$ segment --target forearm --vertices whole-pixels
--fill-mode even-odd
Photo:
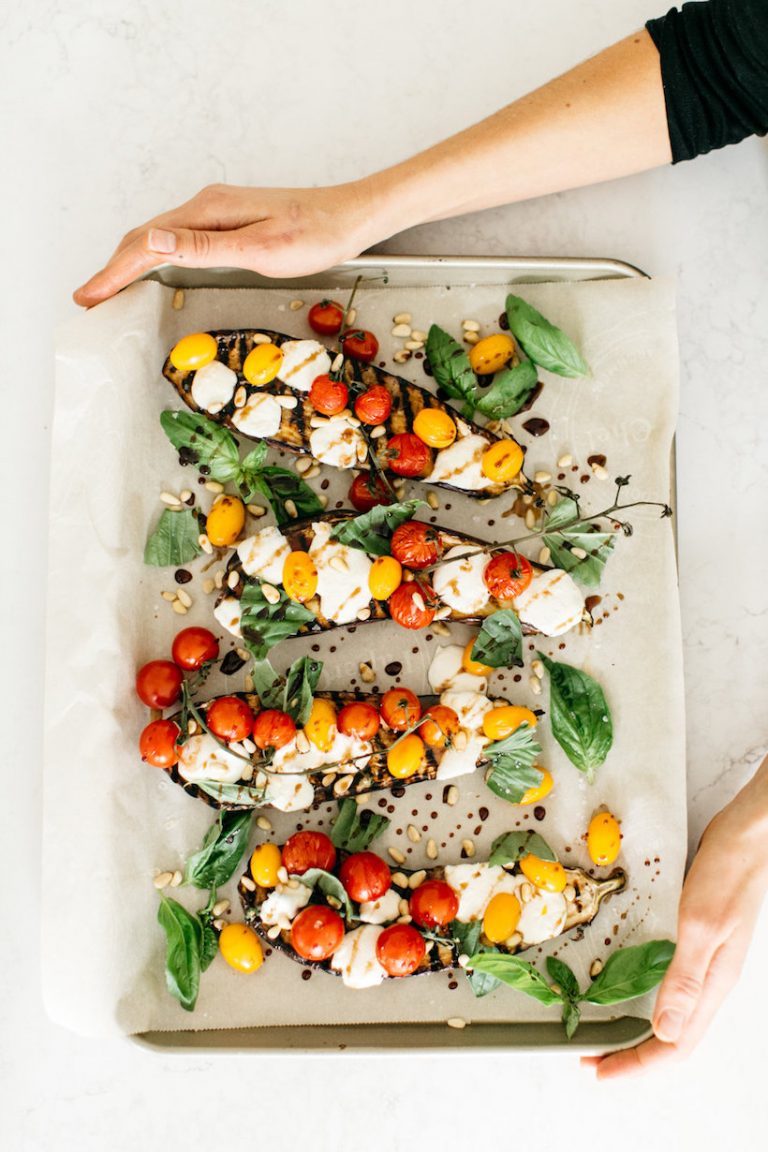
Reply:
[[[671,155],[658,53],[645,29],[620,42],[474,126],[416,156],[360,182],[370,206],[370,224],[378,239],[414,225],[620,177],[670,162]]]

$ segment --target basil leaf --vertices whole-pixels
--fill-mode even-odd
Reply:
[[[196,787],[222,804],[226,804],[233,808],[239,808],[243,809],[257,807],[265,803],[265,788],[236,783],[230,783],[208,780],[195,780],[194,783]]]
[[[389,555],[391,538],[396,528],[411,519],[418,507],[425,505],[425,501],[413,499],[404,502],[387,505],[376,505],[369,511],[339,524],[332,530],[331,537],[342,544],[362,550],[373,555]]]
[[[330,837],[336,847],[351,853],[364,852],[376,837],[382,834],[390,823],[389,818],[370,809],[359,807],[354,798],[349,797],[340,802],[337,816],[332,826]]]
[[[180,411],[163,411],[160,417],[161,425],[167,437],[186,461],[206,468],[208,477],[222,483],[238,479],[240,475],[240,463],[237,442],[226,428],[199,414]]]
[[[557,957],[549,956],[546,961],[547,971],[553,982],[561,988],[563,997],[567,1000],[576,1001],[580,998],[581,993],[577,979],[571,968]]]
[[[512,416],[519,412],[536,386],[538,373],[529,359],[497,373],[491,385],[482,393],[477,401],[477,409],[490,419],[498,420]]]
[[[204,917],[199,912],[198,916],[201,926],[200,959],[200,968],[201,972],[205,972],[217,955],[218,949],[218,935],[212,924],[210,914]]]
[[[230,811],[220,811],[214,824],[209,828],[200,850],[188,859],[184,873],[184,883],[203,889],[219,887],[231,878],[247,845],[251,829],[253,816],[250,811]]]
[[[519,297],[511,294],[506,299],[506,312],[510,330],[529,358],[536,364],[556,374],[568,377],[579,377],[589,374],[589,367],[570,339],[558,328],[552,324],[539,312]]]
[[[293,719],[299,727],[303,726],[309,718],[312,706],[314,690],[318,682],[323,666],[322,662],[306,656],[298,659],[290,666],[285,680],[282,707]]]
[[[540,746],[533,738],[532,731],[527,724],[522,724],[517,730],[503,740],[486,746],[483,753],[491,763],[491,771],[486,780],[487,785],[495,794],[512,803],[519,803],[526,791],[530,788],[538,787],[543,778],[543,774],[534,764],[542,750]]]
[[[469,358],[463,347],[446,332],[434,323],[430,328],[426,343],[426,354],[435,381],[442,391],[451,398],[464,401],[462,412],[467,418],[471,418],[477,405],[477,380],[470,364]]]
[[[194,559],[201,551],[199,540],[201,530],[197,515],[191,508],[177,511],[165,509],[162,513],[157,525],[147,540],[144,553],[144,563],[153,566],[178,566]]]
[[[664,976],[674,954],[675,944],[667,940],[653,940],[644,944],[619,949],[610,956],[603,969],[590,985],[583,995],[583,999],[593,1004],[608,1005],[618,1003],[641,996],[658,985]]]
[[[293,877],[312,890],[317,888],[327,896],[331,896],[338,901],[341,906],[342,912],[346,919],[353,919],[352,907],[348,894],[338,878],[327,871],[317,868],[312,868],[302,874]]]
[[[550,678],[550,712],[552,733],[572,763],[585,774],[589,783],[593,783],[596,771],[605,760],[613,743],[613,732],[611,716],[602,688],[591,676],[570,665],[553,661],[541,653],[538,653]]]
[[[277,466],[264,466],[257,475],[258,488],[271,505],[278,527],[297,520],[319,515],[324,511],[323,506],[312,488],[294,472]],[[286,500],[292,500],[296,508],[296,516],[291,515],[286,508]]]
[[[546,512],[544,527],[544,542],[550,551],[552,564],[569,573],[580,582],[593,587],[600,583],[605,565],[615,545],[615,534],[611,531],[603,532],[596,529],[593,524],[585,523],[574,524],[570,523],[579,516],[578,505],[572,498],[564,498],[552,509]],[[574,556],[572,550],[575,546],[588,553],[584,560]]]
[[[285,684],[285,679],[277,673],[268,658],[253,661],[250,674],[254,685],[254,690],[259,697],[262,708],[280,708],[283,700]]]
[[[190,1012],[194,1009],[199,991],[201,964],[202,925],[196,916],[189,912],[176,901],[162,895],[157,918],[166,935],[166,957],[165,972],[168,991],[181,1005],[185,1010]]]
[[[531,831],[513,831],[501,835],[494,840],[491,847],[491,853],[487,863],[494,865],[501,865],[509,863],[515,863],[525,855],[533,854],[543,860],[554,862],[558,859],[548,844],[538,833]]]
[[[561,996],[554,992],[533,965],[513,955],[498,953],[477,953],[470,957],[469,965],[476,970],[490,974],[502,982],[532,997],[547,1006],[564,1003]]]
[[[285,638],[296,635],[304,625],[313,622],[315,618],[312,612],[296,601],[289,598],[281,588],[279,601],[273,604],[264,598],[261,581],[249,581],[244,587],[241,598],[242,609],[241,627],[245,645],[256,661],[263,659],[271,648]]]
[[[268,451],[267,441],[261,440],[256,447],[244,457],[241,463],[241,470],[245,481],[248,481],[249,474],[260,472],[265,467]]]
[[[482,920],[468,923],[453,921],[449,929],[456,943],[459,955],[464,954],[469,956],[489,953],[498,954],[498,950],[494,947],[481,944],[480,940],[482,933]],[[464,969],[466,976],[475,996],[480,998],[495,990],[500,984],[498,978],[484,971]]]
[[[500,609],[485,618],[472,649],[472,659],[496,668],[522,666],[523,662],[522,652],[523,646],[521,625],[518,615],[511,609]]]
[[[579,1026],[581,1015],[581,1010],[577,1001],[569,999],[564,1001],[562,1015],[562,1020],[567,1040],[572,1039]]]

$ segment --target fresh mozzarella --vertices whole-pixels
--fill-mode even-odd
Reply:
[[[559,569],[552,569],[535,576],[528,588],[515,599],[514,606],[522,622],[527,623],[543,634],[552,637],[561,635],[579,623],[583,617],[585,605],[583,595],[569,574]]]
[[[372,925],[365,925],[346,934],[338,948],[331,958],[331,967],[341,973],[343,983],[350,988],[361,989],[378,985],[385,979],[386,973],[376,957],[376,946],[378,938],[382,931],[380,927]]]
[[[459,724],[469,732],[481,732],[483,728],[483,717],[493,706],[492,702],[481,692],[448,692],[442,694],[439,702],[454,710],[459,719]]]
[[[564,927],[567,914],[567,903],[562,893],[552,893],[536,889],[532,898],[526,903],[519,897],[521,908],[521,915],[516,930],[522,935],[524,945],[533,945],[555,937],[561,933]],[[518,887],[526,882],[517,876]]]
[[[206,733],[192,736],[179,748],[178,772],[186,781],[210,780],[223,783],[234,783],[240,780],[243,772],[248,766],[245,760],[223,749],[211,735]]]
[[[292,921],[300,910],[308,904],[313,890],[307,885],[300,883],[294,889],[286,885],[278,885],[269,895],[260,907],[259,914],[261,921],[268,926],[276,925],[285,930],[289,929]]]
[[[435,779],[442,780],[451,779],[458,776],[474,772],[485,746],[488,742],[485,737],[473,735],[469,737],[466,747],[462,749],[451,747],[444,750],[440,759]]]
[[[248,576],[260,578],[274,584],[281,584],[284,564],[291,551],[288,542],[277,527],[270,526],[241,541],[237,548],[237,552],[244,571]]]
[[[330,538],[332,526],[323,522],[317,522],[312,524],[313,538],[309,553],[316,566],[318,574],[317,593],[320,599],[321,613],[329,620],[340,625],[356,620],[358,612],[369,607],[370,597],[368,578],[373,563],[362,550],[350,548]]]
[[[197,406],[209,412],[216,413],[231,401],[237,384],[237,374],[231,369],[220,361],[214,360],[196,370],[191,387],[191,396]]]
[[[268,393],[258,392],[251,394],[243,407],[235,410],[232,416],[232,421],[239,431],[252,438],[262,438],[274,436],[278,432],[281,423],[283,410],[276,397]]]
[[[277,377],[288,385],[302,392],[308,392],[317,376],[328,373],[331,366],[331,359],[325,347],[317,341],[311,340],[286,341],[280,347],[284,357]]]
[[[485,692],[487,688],[487,679],[464,671],[462,665],[464,649],[458,645],[447,645],[439,648],[432,659],[428,672],[428,681],[433,690],[439,694],[449,690],[461,690]]]
[[[467,922],[482,919],[490,900],[499,893],[516,893],[518,879],[500,866],[483,863],[446,866],[444,870],[445,880],[458,896],[460,902],[456,920]]]
[[[373,901],[367,901],[360,904],[359,916],[360,920],[366,923],[377,925],[395,921],[399,915],[399,904],[400,898],[395,890],[391,888],[380,899]]]
[[[310,780],[303,776],[291,775],[269,776],[264,795],[264,802],[272,805],[279,810],[287,812],[309,808],[314,801],[314,787]]]
[[[313,428],[310,434],[310,452],[317,461],[342,469],[349,469],[366,459],[367,445],[357,426],[353,424],[347,416],[339,415],[324,421],[320,426]]]
[[[483,579],[483,574],[488,562],[487,554],[480,552],[469,553],[470,545],[458,545],[448,550],[433,574],[433,587],[436,594],[442,602],[463,615],[472,615],[484,609],[488,603],[490,595]],[[453,559],[461,555],[462,559]]]
[[[240,600],[234,597],[224,597],[221,602],[214,606],[213,613],[216,620],[228,631],[237,638],[242,636],[241,628],[242,606]]]
[[[316,771],[328,764],[340,765],[335,770],[341,773],[353,773],[363,770],[367,765],[373,750],[371,743],[336,731],[328,751],[322,751],[310,742],[308,750],[302,753],[297,749],[295,739],[275,751],[271,766],[273,771],[279,773],[304,773]]]
[[[443,482],[465,490],[481,490],[492,486],[493,482],[483,474],[481,465],[483,455],[490,446],[490,442],[481,436],[470,432],[469,434],[458,438],[448,447],[438,452],[428,478],[430,482]]]

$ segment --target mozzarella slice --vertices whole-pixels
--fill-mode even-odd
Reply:
[[[222,748],[208,733],[190,736],[179,750],[178,772],[188,782],[208,780],[224,783],[235,783],[241,779],[243,771],[248,767],[246,761]]]
[[[516,893],[518,878],[505,871],[500,865],[478,864],[447,865],[444,870],[445,880],[458,896],[460,901],[457,920],[467,922],[482,919],[490,900],[499,893]]]
[[[356,425],[352,424],[347,416],[340,415],[331,418],[312,430],[310,434],[310,452],[317,461],[342,469],[348,469],[365,460],[367,453],[367,446],[364,438]]]
[[[238,638],[242,636],[240,623],[242,616],[242,606],[240,600],[234,597],[225,597],[221,602],[214,606],[213,613],[216,620],[229,632]]]
[[[311,340],[286,341],[280,346],[283,356],[278,378],[288,385],[302,392],[308,392],[316,377],[329,372],[331,365],[331,359],[325,347],[317,341]]]
[[[191,397],[200,408],[215,414],[231,401],[237,384],[237,374],[231,369],[220,361],[214,360],[195,371],[191,387]]]
[[[257,392],[251,394],[242,408],[236,409],[232,416],[232,421],[239,431],[252,438],[262,438],[274,436],[280,428],[283,409],[275,396],[264,392]]]
[[[473,615],[486,607],[490,598],[490,594],[483,579],[483,574],[488,562],[488,556],[482,552],[470,553],[471,545],[458,545],[448,550],[433,574],[433,587],[436,594],[442,602],[463,615]],[[461,555],[462,559],[453,559]]]
[[[464,671],[462,665],[464,649],[458,645],[447,645],[439,648],[432,659],[427,675],[429,683],[433,690],[439,694],[449,690],[461,690],[485,692],[487,688],[487,679]]]
[[[375,901],[361,902],[359,910],[359,919],[366,923],[377,925],[395,921],[399,915],[399,902],[400,898],[395,890],[391,888],[381,898]]]
[[[567,914],[567,903],[562,893],[552,893],[536,889],[530,901],[524,903],[518,894],[521,907],[521,915],[516,929],[522,936],[524,945],[533,945],[558,936],[564,928]],[[526,881],[518,876],[516,879],[519,886]]]
[[[312,893],[311,888],[300,882],[296,888],[292,888],[285,885],[278,885],[260,906],[259,917],[264,924],[270,926],[276,925],[285,930],[289,929],[292,921],[301,909],[309,903]]]
[[[373,750],[372,743],[336,731],[331,745],[327,751],[322,751],[311,742],[307,751],[301,752],[297,749],[295,739],[275,751],[271,766],[273,771],[279,773],[304,773],[316,771],[327,765],[338,764],[337,772],[350,774],[363,770],[367,765]]]
[[[350,932],[346,933],[339,947],[331,958],[331,967],[341,973],[343,983],[350,988],[359,989],[376,986],[385,979],[386,973],[376,957],[376,944],[382,928],[372,925],[365,925]]]
[[[312,524],[313,538],[309,553],[315,563],[318,573],[317,593],[320,599],[321,612],[327,619],[340,624],[349,623],[355,620],[359,611],[369,607],[370,597],[368,578],[372,563],[366,554],[360,550],[351,548],[330,538],[332,526],[323,522],[317,522]]]
[[[554,637],[563,634],[578,624],[583,617],[585,605],[583,595],[569,574],[559,569],[552,569],[535,576],[528,588],[515,599],[514,606],[522,622],[528,624],[544,635]]]
[[[487,741],[486,737],[470,736],[464,749],[450,747],[444,750],[440,759],[435,779],[446,780],[474,772]]]
[[[281,584],[285,561],[291,552],[290,545],[278,528],[274,526],[269,526],[240,542],[237,548],[237,552],[244,571],[248,576],[260,578],[274,584]]]
[[[448,447],[438,452],[428,478],[430,482],[444,482],[465,490],[481,490],[492,486],[493,482],[483,474],[481,466],[483,455],[490,446],[489,441],[477,434],[471,433],[458,438]]]
[[[483,717],[493,706],[492,702],[481,692],[473,691],[449,691],[441,695],[440,702],[453,710],[457,713],[461,727],[471,733],[480,733],[482,729]]]
[[[303,776],[291,775],[269,776],[264,795],[264,802],[272,805],[279,810],[287,812],[308,808],[314,803],[314,787],[309,779]]]

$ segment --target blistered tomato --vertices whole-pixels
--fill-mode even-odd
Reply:
[[[271,343],[263,343],[255,346],[247,356],[243,364],[242,372],[246,380],[253,386],[262,386],[272,381],[278,374],[284,358],[283,350]]]
[[[438,408],[425,407],[416,415],[413,425],[413,431],[422,441],[430,447],[439,450],[449,447],[457,436],[457,427],[454,421],[448,413]]]
[[[389,439],[386,449],[385,457],[391,471],[398,475],[405,477],[424,477],[432,470],[432,454],[430,448],[416,435],[412,433],[399,433]]]
[[[254,721],[252,737],[257,747],[263,750],[268,748],[279,749],[291,742],[294,738],[296,733],[296,726],[292,717],[287,713],[278,709],[267,709],[258,713]]]
[[[511,552],[501,552],[494,555],[484,570],[483,579],[491,595],[500,600],[508,600],[517,597],[530,585],[533,577],[532,565],[524,556]]]
[[[257,935],[253,929],[244,923],[229,923],[223,928],[219,936],[219,950],[227,964],[238,972],[249,973],[256,971],[261,965],[264,959],[262,945]]]
[[[218,348],[216,339],[209,333],[195,333],[183,337],[173,348],[170,353],[170,360],[173,366],[181,371],[196,370],[213,361],[216,357]]]
[[[587,846],[590,857],[594,864],[600,867],[604,867],[613,863],[619,855],[621,844],[621,834],[619,824],[615,817],[609,812],[603,811],[595,814],[590,822],[587,835]]]
[[[562,865],[555,861],[546,861],[532,854],[528,854],[520,859],[520,869],[529,881],[537,888],[555,893],[562,892],[566,885],[566,875]]]
[[[264,888],[274,887],[278,882],[278,871],[282,865],[281,852],[278,845],[270,842],[258,845],[254,850],[250,859],[250,873],[255,883]]]
[[[483,931],[486,937],[493,943],[502,943],[511,937],[515,931],[521,915],[521,906],[516,896],[511,893],[498,893],[490,901],[485,911],[483,919]]]
[[[529,709],[521,706],[505,705],[490,709],[483,717],[483,732],[492,741],[502,740],[513,733],[523,724],[527,724],[531,729],[537,725],[537,716]]]
[[[369,572],[368,579],[369,589],[373,598],[377,600],[387,600],[402,582],[402,566],[398,560],[391,556],[379,556],[374,560]]]
[[[433,621],[437,606],[433,590],[424,578],[401,583],[387,601],[391,618],[401,626],[409,629],[416,630],[426,627]]]
[[[332,380],[330,376],[325,373],[315,378],[310,388],[309,399],[313,407],[322,414],[330,416],[339,414],[346,408],[349,392],[347,385],[341,381]]]
[[[393,496],[387,488],[380,476],[370,471],[362,471],[354,479],[349,490],[349,501],[358,512],[366,512],[375,506],[392,504]]]
[[[378,711],[372,704],[361,701],[356,701],[343,706],[338,715],[337,725],[340,732],[345,735],[368,741],[374,738],[380,727],[380,719]]]
[[[342,348],[344,355],[365,363],[372,361],[378,353],[379,344],[374,334],[364,329],[352,329],[345,334],[342,341]]]
[[[226,696],[215,699],[208,708],[206,714],[206,722],[212,733],[220,739],[229,742],[240,741],[250,736],[253,728],[254,716],[246,702],[235,696]]]
[[[524,452],[515,440],[505,439],[493,443],[483,454],[481,461],[481,469],[484,475],[495,483],[505,483],[511,481],[519,474],[524,458]]]
[[[537,765],[537,769],[542,773],[542,779],[538,786],[533,786],[526,791],[517,803],[520,806],[535,804],[548,795],[552,789],[554,782],[550,772],[548,770]]]
[[[386,691],[382,697],[380,707],[380,713],[385,723],[392,729],[396,731],[405,731],[415,725],[421,717],[422,711],[419,699],[410,689],[397,687]]]
[[[387,767],[390,775],[398,779],[406,779],[418,772],[424,763],[425,751],[424,742],[414,732],[405,736],[390,748],[387,753]]]
[[[462,668],[467,673],[481,677],[485,677],[491,674],[495,670],[489,665],[487,665],[473,658],[472,653],[476,638],[472,638],[465,646],[462,657]]]
[[[180,631],[174,639],[172,646],[172,658],[179,668],[187,670],[196,670],[218,657],[219,645],[217,638],[208,629],[201,627],[190,627]]]
[[[285,592],[289,598],[302,603],[312,598],[316,594],[318,583],[318,572],[314,561],[306,551],[292,551],[286,558],[283,566],[282,581]]]
[[[291,942],[294,949],[303,959],[318,962],[327,959],[336,951],[345,934],[344,922],[340,914],[333,909],[323,905],[309,905],[300,912],[293,922],[291,928]]]
[[[335,301],[324,299],[310,307],[308,314],[308,323],[315,332],[321,335],[335,335],[341,330],[344,314],[343,306]]]
[[[223,494],[215,503],[208,514],[206,522],[206,534],[211,544],[217,547],[227,547],[233,545],[238,538],[244,526],[245,520],[245,508],[243,503],[239,498]]]
[[[456,893],[444,880],[427,880],[416,889],[411,896],[409,903],[411,916],[416,923],[425,928],[440,928],[445,927],[456,918],[459,908],[459,899]]]
[[[392,396],[384,385],[373,385],[357,397],[354,404],[354,411],[356,416],[362,423],[373,426],[381,424],[388,418],[392,409]]]
[[[442,551],[440,532],[431,525],[422,522],[410,520],[399,525],[393,533],[390,545],[392,554],[401,564],[415,570],[426,568],[436,563]]]
[[[444,748],[446,744],[459,730],[459,718],[455,710],[445,705],[438,704],[429,708],[425,715],[425,719],[418,730],[421,737],[428,746],[434,748]]]
[[[423,936],[410,924],[393,924],[381,932],[376,942],[376,957],[390,977],[404,977],[413,973],[421,964],[426,953],[426,945]]]
[[[144,728],[140,736],[139,747],[142,760],[153,766],[161,768],[170,768],[178,762],[179,756],[176,746],[176,741],[180,733],[178,726],[170,720],[161,719],[152,722]]]
[[[171,661],[157,660],[148,663],[141,667],[136,676],[135,685],[137,694],[144,704],[151,708],[164,709],[179,699],[183,677],[177,665]]]
[[[282,850],[282,864],[290,875],[302,875],[311,868],[318,868],[328,872],[332,870],[336,860],[336,851],[332,841],[325,833],[310,831],[300,831],[292,835],[285,843]]]
[[[304,731],[309,741],[322,752],[328,752],[333,744],[337,726],[336,721],[337,717],[335,706],[331,701],[315,697],[313,701],[309,718],[304,727]]]
[[[347,857],[341,866],[339,873],[340,880],[350,898],[358,903],[375,901],[381,899],[391,887],[391,876],[389,866],[381,857],[371,852],[359,852]]]
[[[499,333],[483,338],[470,348],[469,355],[470,364],[474,372],[479,375],[486,375],[495,373],[507,364],[514,354],[515,348],[514,340],[507,333]]]

